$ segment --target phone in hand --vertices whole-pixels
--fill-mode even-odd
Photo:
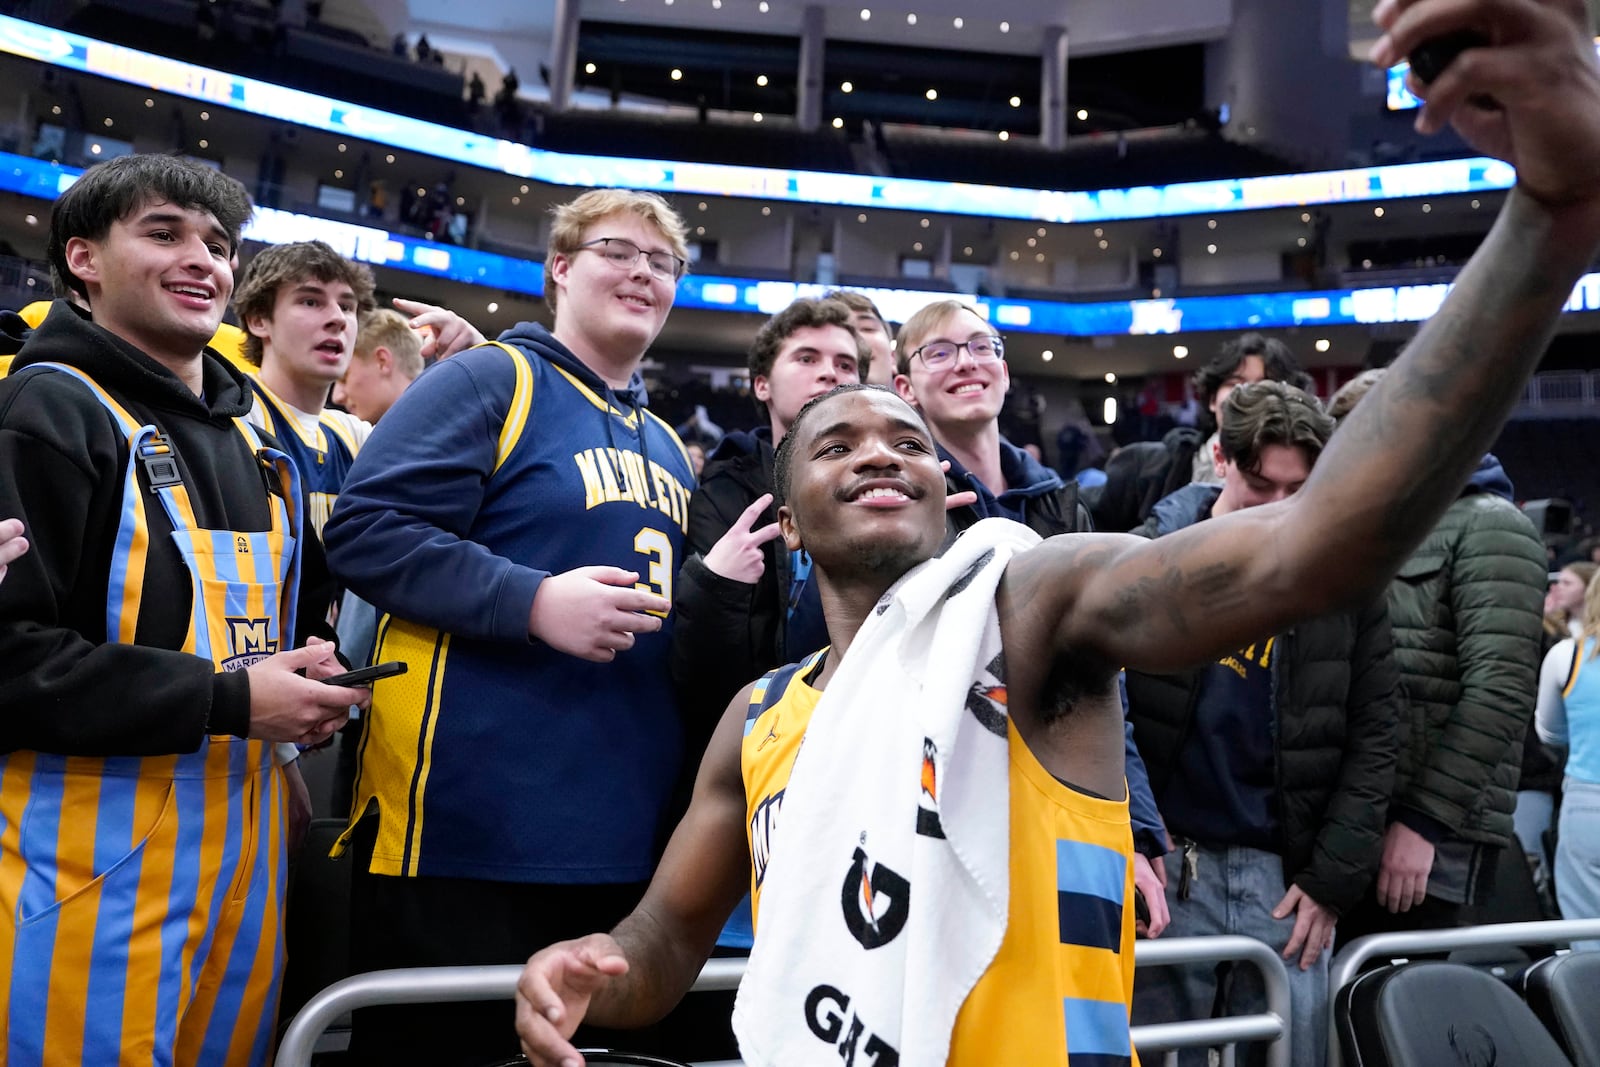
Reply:
[[[354,670],[319,680],[324,684],[335,686],[358,686],[367,685],[377,680],[407,673],[408,665],[400,661],[390,661]]]

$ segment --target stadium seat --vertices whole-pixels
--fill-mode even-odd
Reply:
[[[1336,1009],[1339,1038],[1350,1067],[1433,1067],[1444,1064],[1494,1065],[1498,1067],[1571,1067],[1571,1062],[1531,1009],[1500,980],[1466,965],[1424,960],[1383,968],[1363,974],[1339,992]]]
[[[1558,1041],[1572,1060],[1579,1064],[1600,1064],[1600,1018],[1595,1011],[1595,996],[1600,987],[1600,952],[1579,952],[1546,958],[1533,965],[1523,975],[1523,991],[1528,1003]]]

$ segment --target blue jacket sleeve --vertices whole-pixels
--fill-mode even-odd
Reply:
[[[1168,853],[1167,834],[1152,792],[1147,770],[1136,746],[1132,723],[1127,721],[1128,700],[1124,678],[1119,674],[1118,685],[1125,723],[1125,775],[1128,786],[1130,816],[1135,850],[1153,859]]]
[[[330,567],[339,581],[380,610],[439,630],[477,639],[528,641],[528,615],[539,584],[548,573],[507,559],[469,539],[495,465],[499,438],[514,388],[514,371],[506,353],[486,345],[446,360],[419,377],[374,429],[349,473],[323,535]]]

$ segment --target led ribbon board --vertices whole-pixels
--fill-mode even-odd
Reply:
[[[972,304],[1002,331],[1072,336],[1173,334],[1182,331],[1227,331],[1306,325],[1368,324],[1423,321],[1435,312],[1450,289],[1448,283],[1308,292],[1298,291],[1126,301],[1087,302],[1007,300],[941,291],[881,288],[862,289],[892,321],[904,321],[917,309],[934,300],[957,298]],[[373,265],[538,297],[543,295],[543,264],[395,234],[377,227],[332,220],[260,206],[242,233],[245,239],[270,244],[318,239],[350,258]],[[833,286],[690,274],[678,286],[675,303],[678,307],[772,315],[799,297],[819,297]],[[0,190],[52,201],[80,176],[81,170],[0,152]],[[1600,272],[1581,278],[1564,309],[1571,312],[1600,310]]]
[[[538,149],[170,59],[0,15],[0,52],[277,120],[559,186],[631,188],[680,195],[744,197],[771,201],[927,212],[1060,223],[1086,223],[1504,190],[1514,181],[1513,168],[1499,161],[1481,158],[1308,173],[1087,191],[1056,191],[798,170],[569,154]]]

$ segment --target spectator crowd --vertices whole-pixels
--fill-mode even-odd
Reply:
[[[288,869],[314,812],[347,819],[333,850],[350,877],[350,970],[527,962],[517,1000],[363,1008],[354,1015],[351,1061],[480,1064],[518,1051],[554,1064],[583,1043],[633,1045],[682,1059],[736,1054],[727,1024],[670,1013],[710,953],[752,956],[732,1025],[750,1062],[799,1062],[822,1041],[907,1056],[929,1040],[955,1063],[1024,1062],[1039,1048],[1127,1063],[1129,1025],[1261,1010],[1266,991],[1249,973],[1193,964],[1132,976],[1134,938],[1246,934],[1283,956],[1291,979],[1293,1063],[1325,1062],[1331,953],[1362,933],[1600,912],[1600,581],[1576,549],[1557,572],[1490,444],[1519,386],[1506,354],[1548,325],[1600,238],[1575,169],[1600,151],[1600,95],[1549,116],[1495,85],[1515,123],[1588,122],[1522,184],[1450,300],[1392,367],[1360,374],[1323,403],[1286,345],[1255,334],[1229,339],[1195,377],[1193,422],[1108,456],[1086,421],[1068,420],[1057,469],[1041,462],[1038,405],[1011,376],[1004,338],[976,307],[938,299],[895,327],[859,292],[796,300],[759,328],[737,397],[679,385],[673,411],[654,410],[640,364],[669,316],[690,253],[684,219],[652,193],[594,189],[555,208],[544,275],[551,325],[523,322],[491,341],[453,310],[407,301],[380,309],[370,271],[317,241],[268,247],[237,269],[249,197],[233,178],[179,157],[130,155],[93,167],[55,203],[48,242],[57,299],[13,340],[0,405],[0,954],[10,954],[0,1005],[9,1062],[268,1063],[278,1029]],[[1575,32],[1554,5],[1499,5],[1541,33]],[[449,188],[403,206],[449,231]],[[331,799],[312,800],[306,769],[333,766]],[[396,665],[366,684],[342,676],[372,664]]]

